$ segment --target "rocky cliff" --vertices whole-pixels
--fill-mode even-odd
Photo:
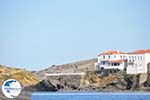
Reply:
[[[124,72],[125,71],[113,70],[108,70],[98,71],[95,70],[91,71],[87,71],[86,70],[85,75],[76,75],[70,76],[72,75],[66,76],[50,76],[44,79],[38,84],[36,86],[37,91],[98,91],[104,91],[108,92],[117,91],[115,92],[122,91],[149,91],[150,83],[150,75],[148,75],[148,77],[142,74],[133,75],[129,75]]]

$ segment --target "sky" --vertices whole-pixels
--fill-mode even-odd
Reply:
[[[150,49],[150,1],[148,0],[0,0],[0,64],[16,67],[24,68],[28,70],[40,70],[48,67],[52,65],[56,65],[68,63],[81,60],[94,58],[100,53],[106,50],[119,50],[127,52],[128,51],[133,51],[139,49]]]

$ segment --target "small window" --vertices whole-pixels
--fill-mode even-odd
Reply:
[[[116,58],[116,55],[114,55],[114,58]]]
[[[117,66],[117,63],[114,63],[114,66]]]
[[[125,59],[125,56],[122,57]]]
[[[141,61],[142,60],[142,56],[140,56]]]
[[[131,60],[131,56],[129,56],[129,60]]]
[[[132,60],[134,60],[134,57],[132,55]]]
[[[114,63],[114,66],[119,66],[121,64],[118,63]]]
[[[105,59],[105,56],[103,56],[103,59]]]
[[[119,64],[121,63],[117,63],[117,66],[121,65]]]
[[[110,59],[110,55],[108,55],[109,60]]]
[[[119,57],[122,59],[122,56]]]
[[[139,60],[139,56],[137,56],[138,61]]]
[[[103,65],[105,65],[105,62],[102,62]]]

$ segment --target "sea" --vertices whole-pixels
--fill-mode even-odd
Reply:
[[[67,92],[68,93],[52,92],[53,93],[49,92],[34,92],[36,93],[32,93],[30,100],[150,100],[150,93],[148,92],[117,92],[119,93],[115,92],[112,93],[108,92],[85,92],[79,93],[81,92],[74,93],[76,92],[71,93]]]

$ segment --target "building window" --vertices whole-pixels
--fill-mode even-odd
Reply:
[[[125,59],[125,56],[122,57]]]
[[[114,63],[114,66],[117,66],[117,63]]]
[[[102,62],[103,65],[105,65],[105,62]]]
[[[114,55],[114,58],[116,58],[116,55]]]
[[[129,60],[131,60],[131,56],[129,56]]]
[[[139,60],[139,56],[137,56],[138,61]]]
[[[118,63],[114,63],[114,66],[119,66],[121,64]]]
[[[132,55],[132,59],[134,62],[134,57]]]
[[[122,59],[122,56],[119,57]]]
[[[105,59],[105,56],[103,56],[103,59]]]
[[[140,56],[140,60],[142,60],[142,56]]]
[[[135,55],[134,60],[136,60],[136,56]]]

